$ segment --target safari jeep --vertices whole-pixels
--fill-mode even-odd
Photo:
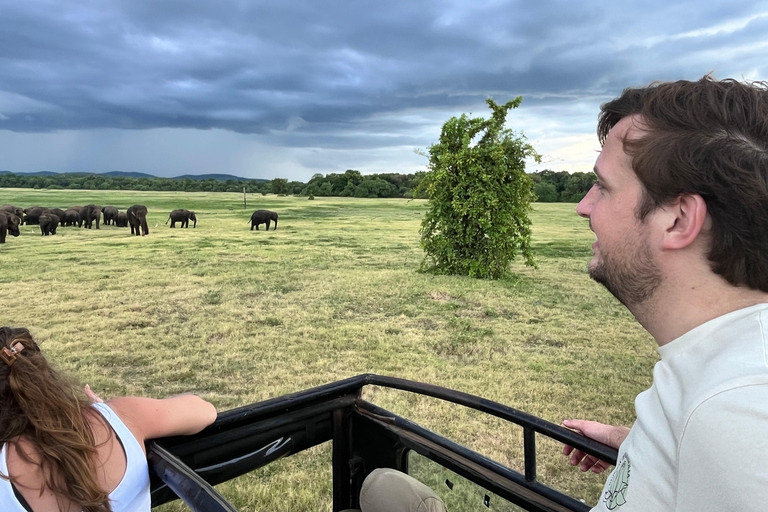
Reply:
[[[417,460],[420,466],[429,465],[428,475],[451,475],[440,482],[445,493],[462,486],[477,494],[479,507],[474,509],[547,512],[588,511],[591,506],[537,481],[537,438],[543,437],[576,447],[612,464],[616,462],[616,450],[590,440],[555,424],[489,400],[446,388],[369,373],[221,413],[215,423],[196,435],[161,439],[149,443],[148,456],[152,475],[152,505],[157,506],[180,497],[194,512],[236,511],[234,507],[212,487],[285,457],[332,440],[333,512],[359,509],[361,488],[366,477],[378,468],[391,468],[407,474]],[[370,385],[401,390],[440,399],[497,417],[523,428],[524,473],[518,472],[361,398],[363,388]]]

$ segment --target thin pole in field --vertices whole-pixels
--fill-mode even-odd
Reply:
[[[244,185],[243,190],[243,195],[244,205],[244,209],[247,209],[246,192],[246,188]]]

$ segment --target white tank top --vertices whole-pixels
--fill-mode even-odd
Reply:
[[[109,494],[111,506],[114,512],[150,512],[151,504],[148,468],[146,457],[139,443],[115,412],[105,403],[91,404],[105,419],[114,431],[121,442],[125,452],[127,464],[125,474],[114,490]],[[11,483],[6,479],[0,478],[0,502],[3,512],[27,512],[15,496]],[[0,473],[8,476],[6,446],[4,443],[0,450]]]

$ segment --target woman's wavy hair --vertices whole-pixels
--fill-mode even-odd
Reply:
[[[12,348],[19,342],[25,348],[17,354],[12,366],[0,361],[0,442],[15,445],[17,452],[27,463],[36,463],[20,447],[16,441],[20,435],[33,446],[35,453],[39,454],[42,473],[45,477],[44,485],[56,495],[60,503],[67,499],[81,506],[84,512],[110,512],[109,496],[98,484],[95,473],[97,451],[93,434],[83,413],[91,406],[84,393],[79,388],[55,371],[44,358],[28,330],[24,328],[0,327],[0,348]],[[94,416],[104,421],[97,412]]]
[[[598,136],[602,145],[611,129],[624,117],[635,115],[639,118],[640,137],[623,141],[624,150],[631,156],[633,169],[645,190],[637,212],[638,219],[643,220],[650,212],[684,194],[698,194],[704,199],[713,223],[708,256],[712,270],[733,285],[768,291],[768,84],[764,82],[740,82],[731,79],[719,81],[706,76],[697,81],[682,81],[652,84],[646,87],[625,89],[620,97],[602,105],[598,123]]]

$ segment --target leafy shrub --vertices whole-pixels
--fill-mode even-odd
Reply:
[[[421,246],[426,254],[420,269],[434,273],[466,275],[473,277],[498,279],[507,273],[516,253],[520,251],[527,265],[535,266],[530,240],[530,204],[535,198],[532,179],[525,173],[525,158],[532,157],[540,162],[540,157],[524,136],[504,127],[507,112],[520,104],[523,98],[519,97],[500,106],[491,99],[486,101],[493,114],[489,119],[462,117],[449,119],[443,126],[439,142],[429,147],[429,170],[419,187],[426,189],[429,199],[428,210],[421,224]]]

